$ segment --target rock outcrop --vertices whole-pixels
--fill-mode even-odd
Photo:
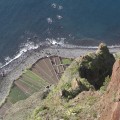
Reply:
[[[78,94],[83,91],[88,91],[86,90],[94,89],[98,90],[103,84],[107,76],[111,76],[112,72],[112,68],[115,61],[115,60],[114,56],[110,53],[106,45],[102,43],[99,46],[98,51],[97,49],[96,53],[90,53],[86,55],[82,56],[84,57],[79,57],[73,61],[71,65],[67,68],[62,77],[58,86],[59,89],[63,89],[70,92],[71,95],[72,93],[72,96],[76,96]]]
[[[82,78],[86,78],[90,84],[91,84],[96,88],[94,89],[98,89],[102,86],[105,79],[105,77],[109,76],[107,75],[111,76],[112,72],[112,68],[115,61],[115,60],[112,54],[110,54],[108,49],[106,45],[102,43],[101,45],[100,43],[98,50],[97,49],[96,53],[92,54],[94,53],[84,56],[83,55],[82,62],[81,60],[79,71],[81,79]]]
[[[101,102],[103,105],[101,111],[102,112],[101,115],[100,120],[120,120],[120,60],[117,60],[115,63],[113,68],[112,77],[108,87],[107,90],[106,94],[104,95],[102,100]]]

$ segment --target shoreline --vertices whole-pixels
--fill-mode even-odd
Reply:
[[[63,46],[51,46],[47,44],[43,44],[43,46],[39,46],[37,49],[33,49],[28,51],[24,53],[19,57],[15,59],[13,57],[13,60],[10,60],[10,63],[9,61],[3,65],[0,69],[1,72],[6,71],[6,74],[11,71],[13,71],[11,70],[17,66],[17,64],[20,64],[31,55],[32,55],[33,52],[40,51],[48,48],[49,49],[57,49],[62,50],[60,49],[71,50],[69,49],[73,50],[77,49],[76,50],[78,49],[84,51],[89,51],[87,52],[92,51],[93,51],[97,50],[98,46],[78,46],[67,44],[66,44]],[[111,53],[114,53],[120,50],[120,46],[108,46],[109,49]]]
[[[55,55],[68,58],[75,58],[89,53],[90,52],[95,52],[97,48],[89,49],[74,48],[72,47],[73,48],[67,47],[69,48],[61,47],[54,47],[56,46],[51,47],[47,46],[42,46],[44,47],[39,47],[38,49],[34,50],[32,50],[23,55],[19,58],[15,60],[8,65],[1,69],[2,70],[6,70],[7,72],[6,76],[1,80],[0,87],[0,106],[4,103],[6,99],[9,94],[11,88],[14,81],[15,80],[19,78],[19,76],[21,76],[24,70],[29,68],[38,60],[46,56],[53,56]],[[111,48],[113,49],[109,49],[111,53],[119,52],[120,48],[113,48],[115,49]]]
[[[2,70],[8,71],[8,70],[6,70],[11,68],[12,69],[13,66],[14,68],[14,64],[17,64],[18,62],[18,64],[28,57],[31,53],[32,54],[33,51],[37,51],[47,49],[45,48],[58,49],[70,49],[74,50],[72,49],[78,49],[86,51],[84,50],[92,51],[90,50],[95,50],[99,47],[97,46],[80,46],[69,44],[62,44],[55,42],[57,43],[53,44],[48,42],[44,42],[38,45],[32,46],[33,48],[30,49],[32,50],[26,50],[26,52],[21,51],[20,50],[18,54],[11,59],[5,63],[0,67],[0,71],[4,71]],[[107,47],[109,48],[111,52],[115,52],[119,50],[120,49],[120,45],[112,45]],[[9,70],[10,72],[11,70]]]

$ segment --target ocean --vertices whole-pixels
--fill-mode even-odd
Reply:
[[[38,48],[41,43],[46,41],[59,42],[63,44],[72,44],[86,46],[97,46],[100,42],[104,42],[109,45],[119,45],[120,43],[120,0],[63,0],[0,0],[0,61],[1,65],[2,65],[14,58],[18,58],[20,55],[29,50]]]

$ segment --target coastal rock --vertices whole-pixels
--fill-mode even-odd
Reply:
[[[109,51],[107,47],[104,43],[101,43],[99,46],[97,52],[96,50],[96,54],[102,53],[103,52],[107,54],[109,54]]]
[[[80,63],[79,74],[81,78],[86,78],[89,82],[91,84],[96,88],[94,89],[98,89],[102,86],[105,79],[105,77],[110,76],[111,76],[112,70],[113,65],[115,61],[115,59],[111,53],[109,51],[106,45],[102,43],[99,46],[97,51],[95,52],[97,53],[91,53],[87,55],[82,57],[82,59]]]

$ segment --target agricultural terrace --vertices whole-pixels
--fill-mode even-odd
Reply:
[[[45,87],[53,84],[57,84],[61,76],[66,68],[72,61],[72,59],[64,58],[62,58],[58,56],[51,56],[49,57],[45,57],[39,60],[34,64],[32,66],[30,69],[25,70],[23,74],[15,81],[14,82],[13,87],[12,87],[9,95],[6,102],[0,109],[0,115],[2,115],[4,114],[6,110],[10,108],[12,104],[14,104],[19,101],[27,98],[33,94],[34,93],[41,90],[41,91],[45,89]]]

